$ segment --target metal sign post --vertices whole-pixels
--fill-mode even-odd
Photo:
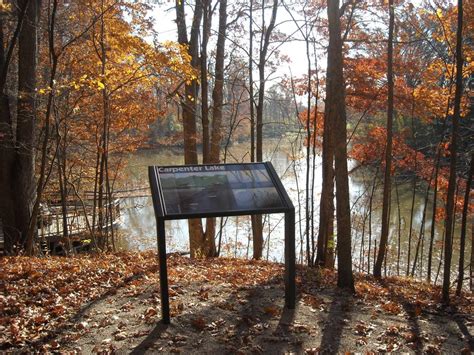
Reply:
[[[157,222],[157,238],[159,265],[160,282],[161,300],[162,320],[164,324],[169,324],[170,322],[169,300],[168,277],[167,269],[166,250],[165,227],[165,220],[161,218]]]

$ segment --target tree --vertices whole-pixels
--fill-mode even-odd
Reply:
[[[452,120],[452,132],[450,146],[450,165],[449,182],[447,194],[445,225],[446,232],[444,245],[445,251],[443,281],[442,297],[444,303],[449,303],[450,276],[451,270],[452,248],[452,241],[454,226],[454,211],[456,183],[456,166],[459,122],[461,106],[462,86],[462,68],[463,64],[462,49],[463,12],[463,0],[458,0],[458,6],[456,42],[456,72],[455,87],[454,110]]]
[[[184,96],[181,101],[183,125],[184,151],[185,164],[198,164],[197,147],[197,130],[196,126],[197,114],[198,82],[196,76],[190,82],[185,83]],[[188,53],[191,59],[191,66],[197,70],[199,69],[199,43],[200,27],[203,11],[203,1],[196,1],[189,40],[188,37],[186,24],[185,5],[184,1],[176,0],[175,6],[176,10],[176,21],[178,32],[178,42],[182,45],[187,47]],[[191,256],[195,257],[203,254],[203,231],[200,219],[192,219],[187,223],[189,224],[190,246]]]
[[[219,18],[218,35],[216,51],[215,76],[215,82],[212,97],[212,130],[210,152],[210,163],[220,163],[220,149],[222,138],[222,125],[224,96],[224,67],[225,47],[227,20],[227,0],[220,0]]]
[[[259,81],[258,98],[256,106],[256,161],[261,162],[263,158],[263,113],[265,97],[265,86],[266,82],[265,73],[265,69],[268,59],[267,55],[272,33],[275,27],[278,5],[278,0],[273,0],[272,13],[268,26],[265,22],[265,1],[262,2],[262,15],[261,34],[258,65]],[[263,224],[261,215],[254,215],[252,219],[253,245],[253,255],[254,259],[259,259],[262,257],[263,245]]]
[[[202,129],[203,163],[205,164],[209,162],[210,146],[209,113],[209,104],[208,100],[209,92],[208,67],[208,55],[207,50],[210,34],[212,19],[211,0],[203,0],[203,25],[201,45],[201,55],[200,59],[201,75],[201,115]]]
[[[334,123],[330,118],[327,112],[328,111],[327,102],[325,108],[323,135],[322,152],[322,185],[320,205],[319,228],[319,232],[317,244],[317,249],[316,264],[322,266],[326,266],[328,262],[328,246],[334,235],[334,136]]]
[[[458,296],[461,294],[462,287],[464,279],[464,263],[465,251],[466,237],[467,219],[469,203],[470,195],[471,188],[474,175],[474,153],[471,153],[471,160],[469,165],[470,167],[467,176],[464,199],[462,214],[461,230],[460,243],[460,248],[458,268],[458,276],[456,292]]]
[[[26,246],[32,206],[34,202],[34,173],[35,151],[36,105],[36,82],[38,51],[37,37],[40,11],[40,2],[36,0],[18,0],[17,25],[5,52],[4,48],[3,20],[0,20],[1,30],[1,48],[0,58],[2,100],[1,105],[1,122],[2,144],[0,184],[2,185],[0,196],[5,198],[0,209],[0,216],[5,238],[5,249],[8,254],[22,249]],[[13,54],[13,49],[18,41],[18,73],[17,82],[18,86],[16,120],[16,133],[13,132],[14,120],[11,114],[9,97],[5,92],[6,81]]]
[[[393,121],[393,113],[394,107],[393,98],[394,94],[393,65],[393,43],[394,21],[394,7],[393,0],[389,0],[389,31],[388,35],[387,64],[387,82],[388,90],[387,113],[387,131],[385,153],[385,162],[384,185],[383,195],[382,218],[382,227],[379,248],[376,262],[374,266],[374,276],[380,278],[381,274],[382,266],[386,253],[389,229],[390,219],[389,212],[390,208],[392,153]]]
[[[343,73],[343,63],[339,0],[328,0],[327,4],[328,8],[329,43],[328,48],[326,99],[326,108],[327,121],[331,119],[334,123],[335,165],[336,187],[337,239],[338,273],[338,287],[354,291],[354,283],[352,269],[351,242],[351,221],[349,197],[348,175],[347,164],[347,137],[345,99],[345,87]]]
[[[39,76],[35,89],[38,99],[37,131],[34,137],[41,139],[37,163],[37,190],[29,223],[28,252],[32,251],[34,236],[37,230],[36,215],[40,215],[40,204],[61,201],[63,208],[63,225],[67,226],[68,201],[74,199],[76,206],[81,205],[87,217],[85,221],[94,245],[108,249],[110,240],[113,248],[113,231],[109,228],[101,230],[104,222],[109,225],[113,214],[111,203],[115,179],[120,169],[123,152],[132,151],[141,143],[150,123],[162,114],[158,108],[159,98],[156,86],[167,91],[170,82],[176,82],[178,71],[183,81],[190,75],[188,63],[179,46],[171,44],[154,47],[138,36],[136,31],[146,35],[149,24],[143,14],[146,10],[141,4],[127,4],[101,0],[93,3],[79,1],[65,6],[56,1],[51,1],[45,9],[48,25],[40,34],[39,39],[46,44],[38,57]],[[104,236],[102,245],[95,244],[95,230]],[[125,10],[130,16],[133,26],[124,17]],[[93,200],[94,206],[88,206],[88,199]],[[93,191],[93,196],[86,191]]]
[[[225,47],[227,20],[227,0],[220,0],[219,16],[218,35],[216,51],[215,74],[215,82],[212,94],[212,128],[208,163],[220,163],[220,158],[222,135],[222,126],[224,95],[224,69]],[[215,235],[215,218],[208,218],[206,221],[206,229],[204,238],[206,256],[216,256]]]

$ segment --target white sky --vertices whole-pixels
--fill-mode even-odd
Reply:
[[[282,63],[275,73],[270,77],[270,81],[267,88],[280,81],[283,76],[290,76],[290,68],[294,78],[300,77],[307,73],[307,61],[305,44],[300,33],[295,32],[297,28],[291,17],[283,5],[280,5],[277,13],[277,29],[287,35],[294,33],[293,39],[300,39],[298,40],[290,40],[283,44],[279,49],[281,54],[290,58],[291,63]],[[175,20],[175,16],[174,1],[169,0],[158,5],[154,5],[154,10],[151,14],[155,20],[155,29],[159,35],[158,39],[161,41],[177,41],[177,32]],[[325,70],[327,64],[327,60],[323,49],[318,48],[318,66],[321,70]],[[190,26],[192,9],[186,5],[187,23],[188,27]],[[214,28],[218,25],[218,6],[212,22]],[[244,22],[245,29],[248,29],[248,19],[244,16],[239,20]],[[423,0],[411,0],[410,2],[416,6],[420,6]],[[215,38],[213,43],[211,41],[207,50],[212,51],[215,45]],[[302,16],[292,11],[293,15],[297,20],[302,19]],[[266,15],[267,24],[270,18],[270,8]],[[315,61],[312,57],[312,69],[315,70],[314,65]],[[326,11],[323,11],[320,16],[326,17]],[[228,7],[232,6],[233,1],[229,0]],[[226,44],[227,48],[231,45],[228,39]],[[255,38],[254,47],[257,46],[257,38]],[[228,15],[228,21],[232,20],[231,15]],[[269,8],[272,2],[267,2]],[[293,0],[285,0],[289,3]],[[267,76],[269,71],[267,68],[266,72]],[[256,10],[256,13],[260,12]]]
[[[300,77],[307,72],[307,68],[306,51],[304,42],[298,41],[289,41],[280,46],[280,53],[287,56],[291,59],[291,63],[283,63],[271,77],[274,82],[278,82],[281,77],[285,75],[290,76],[290,66],[293,77]],[[158,39],[161,41],[177,41],[177,30],[175,20],[174,2],[168,2],[161,5],[156,5],[152,15],[155,20],[155,29],[159,35]],[[295,32],[296,28],[285,8],[280,6],[277,13],[277,29],[288,35]],[[213,26],[217,26],[218,20],[218,14],[214,14]],[[324,68],[326,67],[325,59],[317,63]],[[189,6],[185,9],[188,17],[191,13],[191,9]],[[248,28],[248,22],[245,17],[240,21],[245,21],[245,27]],[[214,46],[210,43],[208,50],[212,50]],[[188,28],[191,22],[191,19],[187,19]],[[267,14],[267,22],[269,21],[270,13]],[[256,45],[257,37],[254,42],[254,48]],[[294,37],[301,37],[298,33]],[[226,46],[230,46],[228,40]],[[270,83],[267,87],[272,86]],[[314,59],[312,64],[314,67]]]

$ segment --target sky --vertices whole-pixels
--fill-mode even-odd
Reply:
[[[277,29],[287,35],[294,34],[291,39],[282,44],[279,49],[281,54],[289,58],[292,62],[288,63],[284,62],[278,67],[276,72],[269,77],[269,82],[267,88],[276,83],[279,83],[284,76],[296,78],[301,77],[307,73],[308,67],[305,44],[296,26],[288,12],[284,6],[280,4],[277,14]],[[177,32],[175,18],[174,1],[167,0],[153,6],[152,16],[154,17],[155,29],[158,34],[159,41],[177,41]],[[318,48],[318,67],[324,72],[327,65],[327,61],[324,48]],[[186,12],[188,17],[187,24],[189,26],[191,22],[191,8],[187,5]],[[410,0],[409,2],[416,6],[420,6],[423,0]],[[218,26],[218,17],[215,13],[213,21],[213,27]],[[302,16],[293,11],[292,14],[297,20],[301,20]],[[245,17],[241,19],[245,22],[244,26],[248,29],[248,23]],[[291,2],[298,2],[300,0],[281,0],[280,3],[284,1]],[[267,23],[270,17],[270,9],[266,15]],[[211,51],[214,47],[215,43],[208,46]],[[315,61],[313,57],[311,65],[313,70]],[[322,11],[321,16],[326,17],[326,12]],[[235,2],[229,0],[229,7]],[[231,15],[228,15],[228,21],[232,20]],[[267,1],[270,8],[271,2]],[[213,0],[213,4],[217,1]],[[266,72],[268,76],[268,69]]]
[[[285,55],[291,59],[291,63],[283,63],[271,77],[270,81],[275,83],[280,81],[283,76],[290,76],[290,71],[294,78],[303,76],[307,71],[306,51],[304,42],[298,41],[288,41],[279,47],[281,54]],[[158,33],[158,37],[159,41],[177,41],[177,32],[175,20],[175,14],[173,2],[167,2],[160,5],[154,5],[154,10],[151,14],[155,20],[155,29]],[[284,7],[280,6],[277,13],[277,28],[281,31],[288,35],[296,31],[296,27],[291,18]],[[325,58],[318,63],[324,68],[326,67]],[[216,14],[212,25],[217,26],[218,20]],[[186,12],[189,17],[191,9],[187,7]],[[192,19],[187,19],[188,27]],[[248,26],[248,22],[244,19],[242,20],[246,22],[245,26]],[[268,13],[268,18],[271,16]],[[314,66],[314,60],[312,65]]]

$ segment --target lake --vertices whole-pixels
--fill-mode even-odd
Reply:
[[[363,271],[372,270],[375,254],[376,240],[380,235],[382,184],[378,179],[372,205],[371,231],[368,224],[368,202],[374,179],[375,168],[359,168],[349,177],[353,232],[353,261],[355,270]],[[296,208],[296,236],[297,260],[303,262],[305,219],[306,150],[300,139],[285,137],[281,139],[266,139],[264,143],[264,161],[270,161],[275,168]],[[121,222],[119,227],[120,247],[131,250],[156,249],[156,228],[151,196],[140,196],[121,200]],[[388,261],[386,266],[387,274],[397,274],[397,264],[398,245],[400,237],[400,263],[398,269],[401,274],[405,274],[407,268],[408,248],[408,241],[412,200],[412,179],[408,178],[405,182],[398,182],[399,219],[395,187],[392,192],[391,225],[389,239]],[[139,151],[128,156],[126,169],[120,183],[121,189],[134,189],[148,186],[147,166],[152,165],[176,165],[184,163],[182,149],[165,147],[154,150]],[[218,236],[221,240],[221,256],[232,257],[251,257],[252,251],[250,218],[245,216],[218,219],[217,224]],[[282,262],[284,253],[284,216],[276,214],[264,217],[264,258],[271,261]],[[189,252],[187,221],[167,221],[167,252]],[[424,191],[426,187],[420,184],[415,197],[412,232],[411,255],[411,262],[413,262],[424,209]],[[424,240],[420,241],[418,277],[425,278],[431,222],[431,200],[427,208]],[[321,156],[317,155],[315,161],[315,174],[311,181],[314,186],[314,197],[315,235],[319,219],[319,205],[321,186]],[[235,144],[229,147],[226,156],[226,163],[249,161],[249,142]],[[436,228],[432,275],[436,277],[441,251],[443,226],[439,223]],[[455,233],[453,265],[457,265],[458,257],[459,233]],[[356,166],[355,162],[349,162],[349,170]],[[143,195],[148,195],[149,191],[145,190]],[[369,254],[369,233],[371,233]],[[437,280],[440,281],[442,269]],[[470,242],[466,249],[470,250]],[[400,220],[400,232],[398,227]]]

